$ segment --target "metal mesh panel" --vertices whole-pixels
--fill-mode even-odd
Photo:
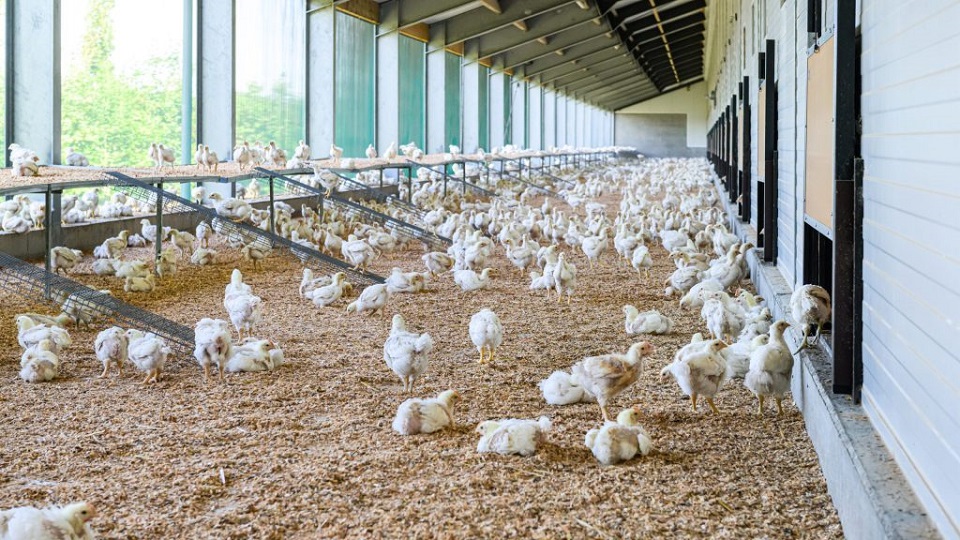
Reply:
[[[294,242],[281,236],[246,223],[227,220],[219,217],[216,210],[195,203],[165,191],[162,195],[164,212],[195,212],[200,219],[207,221],[216,232],[230,240],[247,244],[252,244],[265,249],[269,248],[287,251],[304,263],[315,266],[325,273],[344,272],[348,280],[361,287],[383,282],[385,278],[366,272],[355,271],[348,263],[326,255],[314,249]],[[162,189],[119,173],[109,172],[117,187],[135,199],[153,204]],[[317,196],[316,192],[302,185],[302,189],[294,184],[285,186],[286,193],[305,196]]]
[[[382,225],[390,231],[396,231],[401,238],[419,241],[433,249],[444,249],[452,242],[449,240],[411,224],[374,210],[356,202],[332,195],[323,200],[324,206],[330,206],[351,217],[356,217],[365,221]],[[282,184],[286,186],[289,192],[298,193],[308,196],[314,196],[322,194],[321,190],[296,181],[288,177],[259,167],[258,171],[272,177]]]
[[[126,328],[136,328],[146,332],[151,332],[163,338],[181,354],[189,354],[194,348],[194,333],[191,328],[174,322],[156,314],[126,303],[109,294],[97,291],[79,283],[52,273],[0,251],[0,287],[18,295],[41,301],[48,300],[64,306],[71,306],[71,311],[85,314],[84,319],[102,320]]]

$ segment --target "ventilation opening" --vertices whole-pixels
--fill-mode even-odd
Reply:
[[[806,222],[804,228],[804,242],[803,283],[818,285],[827,290],[833,296],[833,241],[828,237]],[[830,322],[824,326],[825,334],[830,328]],[[832,338],[832,333],[828,333],[824,338]]]

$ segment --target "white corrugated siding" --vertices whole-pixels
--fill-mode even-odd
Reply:
[[[960,116],[960,2],[945,0],[863,0],[862,5],[863,55],[863,128],[862,151],[865,163],[864,194],[864,408],[941,532],[948,538],[960,538],[960,414],[960,355],[956,348],[960,329]]]

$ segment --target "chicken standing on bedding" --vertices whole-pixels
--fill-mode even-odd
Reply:
[[[655,353],[655,347],[648,342],[644,341],[633,344],[626,355],[620,354],[610,354],[588,357],[575,364],[572,369],[572,373],[577,377],[584,389],[596,398],[604,420],[610,420],[606,407],[607,403],[635,382],[641,373],[643,364],[643,358]]]
[[[123,329],[116,326],[114,326],[101,331],[98,335],[95,341],[95,352],[97,357],[101,362],[104,368],[102,373],[98,378],[103,378],[107,376],[110,367],[113,365],[117,366],[118,376],[122,376],[123,372],[123,364],[127,361],[129,340]]]
[[[779,416],[783,414],[782,405],[782,399],[790,388],[794,359],[783,337],[783,333],[790,325],[786,321],[780,320],[771,325],[768,343],[751,352],[749,369],[744,378],[744,385],[758,397],[758,415],[763,415],[763,404],[766,397],[773,397],[776,402]]]
[[[717,339],[706,344],[694,343],[686,345],[677,352],[672,363],[664,367],[661,372],[661,376],[670,373],[674,376],[683,393],[690,397],[693,410],[696,411],[698,397],[704,397],[713,412],[719,414],[713,399],[728,377],[726,361],[720,352],[728,345]]]
[[[393,316],[389,338],[384,342],[384,359],[387,365],[401,380],[404,392],[412,391],[416,379],[428,370],[429,364],[429,354],[433,347],[433,340],[429,333],[417,334],[407,330],[405,320],[399,313]]]

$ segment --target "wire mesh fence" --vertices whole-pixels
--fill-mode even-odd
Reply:
[[[249,245],[265,250],[274,249],[290,253],[303,263],[314,266],[324,273],[344,272],[348,280],[361,288],[366,286],[384,282],[384,278],[375,274],[355,270],[346,262],[326,255],[311,247],[291,240],[272,232],[241,221],[235,221],[221,217],[215,209],[201,205],[165,191],[161,187],[145,183],[120,173],[108,173],[119,189],[125,192],[129,197],[155,206],[158,196],[162,202],[162,212],[167,213],[183,212],[194,214],[197,223],[206,220],[213,230],[230,242],[238,244]],[[299,188],[295,185],[285,185],[287,195],[317,196],[318,194]]]
[[[106,292],[95,290],[67,278],[48,272],[44,269],[0,251],[0,288],[15,294],[38,301],[47,301],[55,303],[78,324],[89,325],[95,322],[116,325],[126,328],[134,328],[153,333],[167,341],[179,354],[190,355],[194,345],[194,332],[191,328],[172,321],[152,312],[128,304]]]

